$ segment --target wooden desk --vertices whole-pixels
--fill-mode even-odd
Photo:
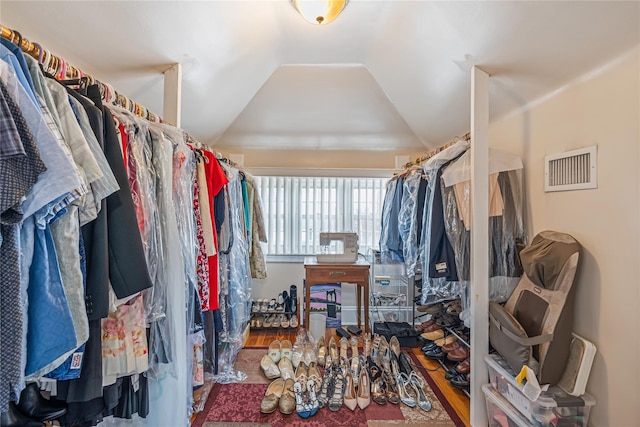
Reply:
[[[369,332],[369,271],[370,267],[369,263],[359,258],[357,262],[353,263],[318,263],[315,256],[311,257],[305,257],[304,263],[305,271],[305,281],[304,322],[305,328],[309,329],[310,309],[310,290],[311,286],[319,284],[336,283],[340,283],[344,282],[356,284],[357,314],[358,327],[362,329],[365,333]],[[361,316],[362,300],[364,300],[364,327],[361,326]]]

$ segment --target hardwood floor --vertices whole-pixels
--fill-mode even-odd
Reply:
[[[420,348],[412,348],[411,350],[421,362],[424,367],[428,370],[431,377],[436,383],[449,403],[454,409],[465,425],[470,426],[470,403],[469,399],[462,391],[451,386],[444,376],[445,371],[437,361],[433,361],[427,358],[421,353]],[[245,345],[251,347],[253,346],[268,347],[273,340],[282,340],[289,339],[293,344],[297,333],[297,329],[292,329],[286,330],[283,329],[279,330],[252,330]],[[325,338],[329,338],[333,335],[338,338],[335,333],[335,329],[327,329],[327,334]]]

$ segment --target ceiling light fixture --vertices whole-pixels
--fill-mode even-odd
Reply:
[[[291,0],[292,5],[301,16],[307,21],[316,25],[325,25],[334,21],[346,6],[349,0]]]

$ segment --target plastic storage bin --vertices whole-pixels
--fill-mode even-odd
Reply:
[[[551,387],[534,401],[528,399],[518,387],[515,379],[516,375],[505,360],[499,354],[490,354],[484,358],[489,368],[489,376],[492,387],[519,411],[528,421],[531,425],[543,427],[568,426],[587,427],[590,409],[595,405],[595,399],[588,394],[578,397],[570,395],[557,386]]]
[[[513,406],[498,394],[496,390],[489,384],[485,384],[481,387],[486,399],[488,423],[489,427],[511,427],[515,426],[520,427],[527,427],[531,424]]]

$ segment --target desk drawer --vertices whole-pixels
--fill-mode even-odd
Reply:
[[[314,266],[313,268],[306,268],[306,277],[309,282],[318,283],[361,282],[368,281],[368,268],[361,268],[355,269],[352,267],[342,267],[338,266],[332,267],[323,267],[319,268]]]

